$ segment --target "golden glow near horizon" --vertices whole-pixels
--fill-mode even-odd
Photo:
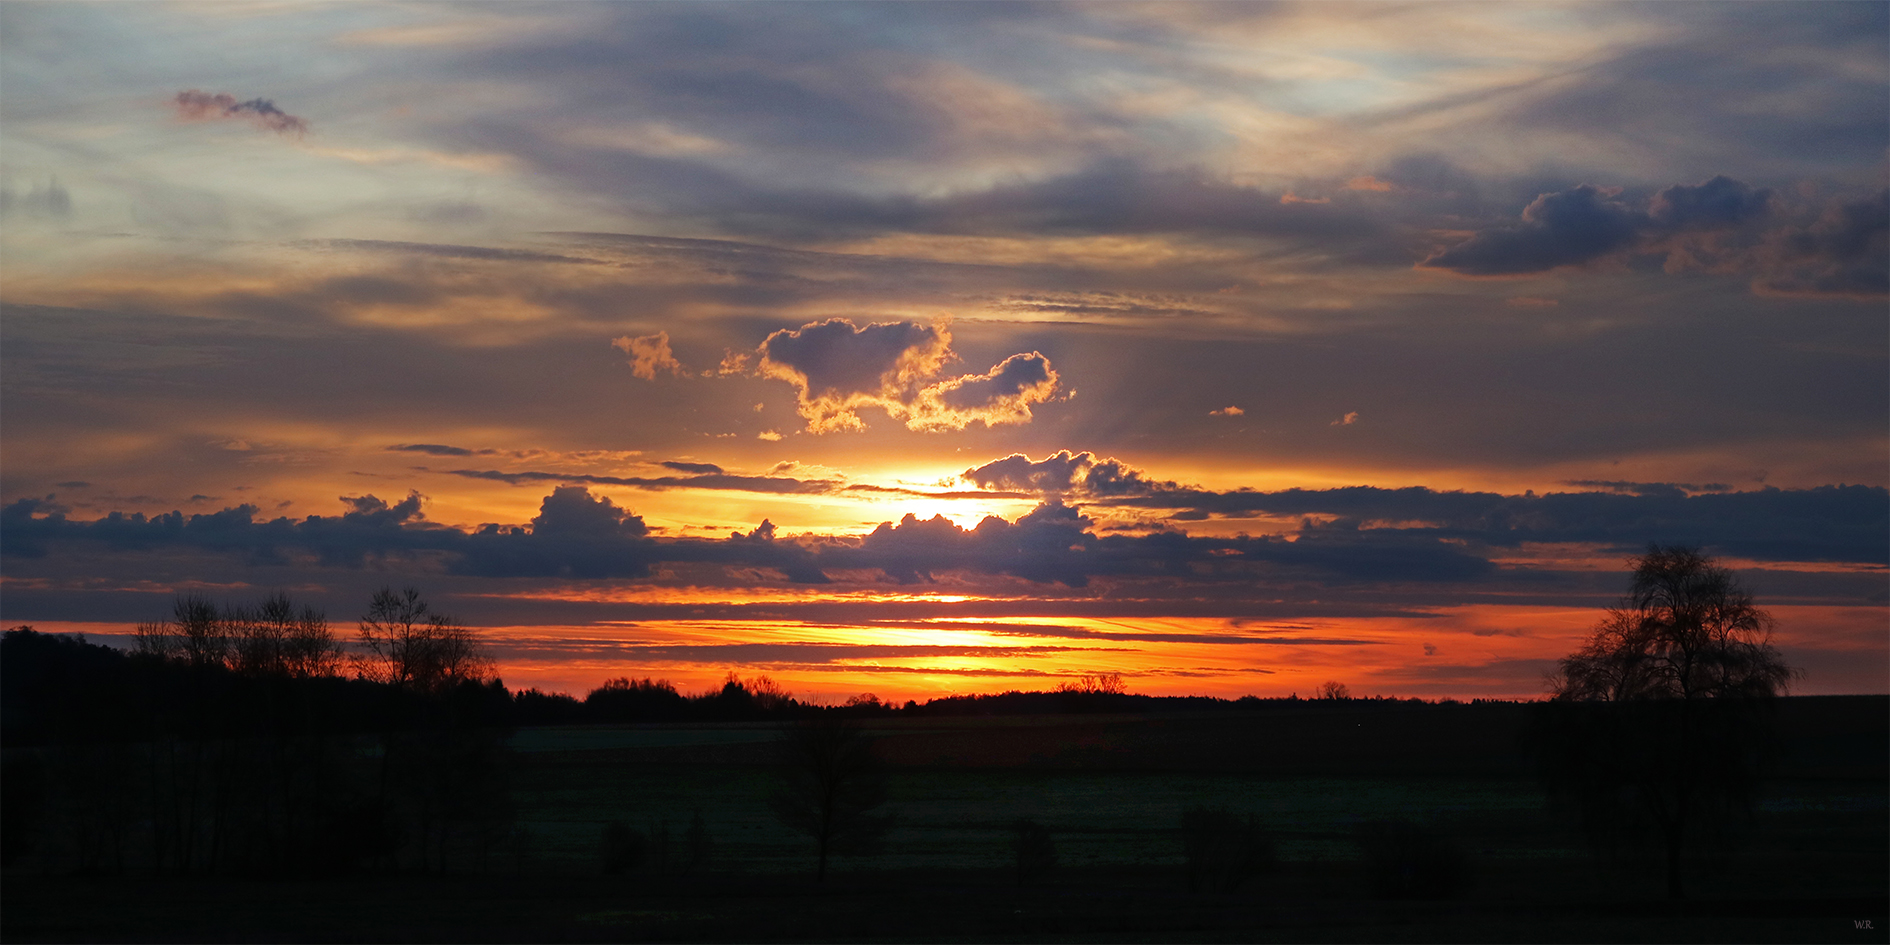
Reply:
[[[805,701],[833,704],[868,691],[895,703],[958,694],[1051,690],[1084,674],[1120,673],[1131,692],[1153,695],[1309,697],[1327,680],[1342,682],[1359,696],[1533,699],[1544,695],[1541,676],[1589,635],[1598,617],[1593,608],[1487,605],[1444,609],[1429,617],[1234,622],[1221,618],[948,618],[855,625],[759,620],[646,620],[579,626],[485,627],[477,633],[498,654],[498,670],[510,688],[583,694],[616,676],[663,679],[689,694],[714,690],[732,673],[745,679],[766,675]],[[1778,642],[1787,647],[1815,639],[1855,658],[1866,658],[1881,641],[1874,608],[1783,605],[1770,608],[1779,623]],[[53,622],[38,626],[43,632],[80,632],[93,639],[129,647],[131,628],[121,624]],[[1531,666],[1529,672],[1491,672],[1489,666]],[[353,628],[335,628],[346,639]]]

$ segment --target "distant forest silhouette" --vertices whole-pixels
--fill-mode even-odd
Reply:
[[[835,706],[800,701],[765,675],[742,680],[732,672],[720,687],[688,695],[661,678],[612,678],[582,696],[506,688],[472,629],[431,609],[417,591],[384,589],[371,600],[353,647],[342,645],[322,614],[276,593],[253,606],[218,605],[194,594],[177,597],[170,620],[139,625],[131,651],[20,626],[0,637],[0,743],[7,748],[4,859],[13,864],[56,835],[58,860],[77,873],[144,871],[184,874],[322,875],[368,869],[432,872],[483,870],[517,841],[511,789],[511,733],[520,727],[644,723],[772,723],[803,734],[889,717],[1175,713],[1291,706],[1308,700],[1155,696],[1129,693],[1118,674],[1075,676],[1049,691],[950,696],[896,705],[864,693]],[[1337,683],[1324,686],[1322,701],[1391,706],[1423,700],[1350,700]],[[830,814],[822,812],[812,833],[825,849]]]

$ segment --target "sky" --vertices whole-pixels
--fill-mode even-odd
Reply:
[[[764,674],[808,701],[1045,689],[1101,672],[1151,694],[1305,696],[1330,679],[1361,695],[1531,698],[1626,589],[1630,560],[1653,543],[1697,545],[1734,570],[1775,619],[1775,639],[1807,693],[1890,692],[1890,8],[1881,3],[8,3],[0,21],[0,621],[118,643],[185,593],[239,605],[278,590],[318,607],[346,638],[376,588],[410,586],[479,632],[508,685],[580,694],[614,676],[668,678],[688,692]]]

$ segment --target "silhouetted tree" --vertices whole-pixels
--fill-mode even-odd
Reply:
[[[1795,673],[1770,644],[1771,621],[1734,574],[1692,548],[1654,546],[1635,560],[1629,593],[1605,616],[1583,648],[1563,660],[1551,680],[1552,696],[1534,724],[1546,781],[1554,796],[1575,806],[1583,826],[1600,847],[1613,849],[1656,837],[1665,857],[1668,896],[1683,898],[1682,857],[1691,844],[1722,830],[1748,810],[1770,749],[1772,699],[1785,692]]]
[[[1064,693],[1072,693],[1090,695],[1124,695],[1127,691],[1120,673],[1081,674],[1073,681],[1066,681],[1059,684],[1056,691]]]
[[[342,653],[322,613],[307,605],[298,610],[286,593],[278,592],[268,596],[259,604],[250,608],[228,608],[223,616],[229,628],[231,668],[245,674],[297,678],[308,678],[332,675],[339,669]]]
[[[682,718],[690,704],[669,681],[646,678],[637,680],[622,677],[609,680],[586,695],[583,704],[592,721],[621,722]]]
[[[872,813],[886,801],[885,778],[871,743],[855,721],[833,714],[818,714],[786,728],[782,745],[781,787],[772,795],[771,804],[783,824],[813,839],[817,856],[816,881],[824,881],[830,853],[870,853],[890,824],[890,818]]]
[[[1317,698],[1330,701],[1347,700],[1351,699],[1351,693],[1346,685],[1336,681],[1328,681],[1320,685],[1317,691]]]
[[[416,588],[409,587],[398,593],[385,586],[373,596],[367,613],[359,621],[359,637],[364,653],[358,654],[357,671],[366,678],[422,692],[442,691],[467,680],[482,681],[491,674],[491,661],[480,652],[471,630],[449,616],[433,612]]]

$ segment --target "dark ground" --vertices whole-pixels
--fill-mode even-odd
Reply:
[[[1521,705],[1395,706],[1349,704],[1191,715],[881,719],[868,723],[888,768],[888,807],[898,820],[877,855],[840,857],[825,885],[814,884],[809,843],[779,826],[765,802],[774,782],[775,730],[756,724],[626,726],[523,730],[514,738],[514,831],[483,872],[438,876],[368,873],[328,881],[55,875],[29,861],[8,870],[1,892],[0,937],[10,941],[1886,941],[1890,907],[1890,699],[1790,698],[1780,708],[1785,750],[1749,824],[1689,863],[1690,900],[1667,903],[1658,864],[1649,858],[1600,859],[1546,805],[1519,737],[1529,710]],[[1267,829],[1277,862],[1230,893],[1189,892],[1178,828],[1183,809],[1217,805],[1255,816]],[[1463,855],[1466,880],[1448,900],[1415,902],[1374,896],[1358,837],[1366,825],[1391,819],[1411,823]],[[698,810],[712,835],[711,858],[694,871],[653,850],[632,873],[601,874],[599,832],[612,819],[676,838]],[[1017,878],[1009,825],[1025,816],[1050,828],[1058,866],[1027,884]]]

